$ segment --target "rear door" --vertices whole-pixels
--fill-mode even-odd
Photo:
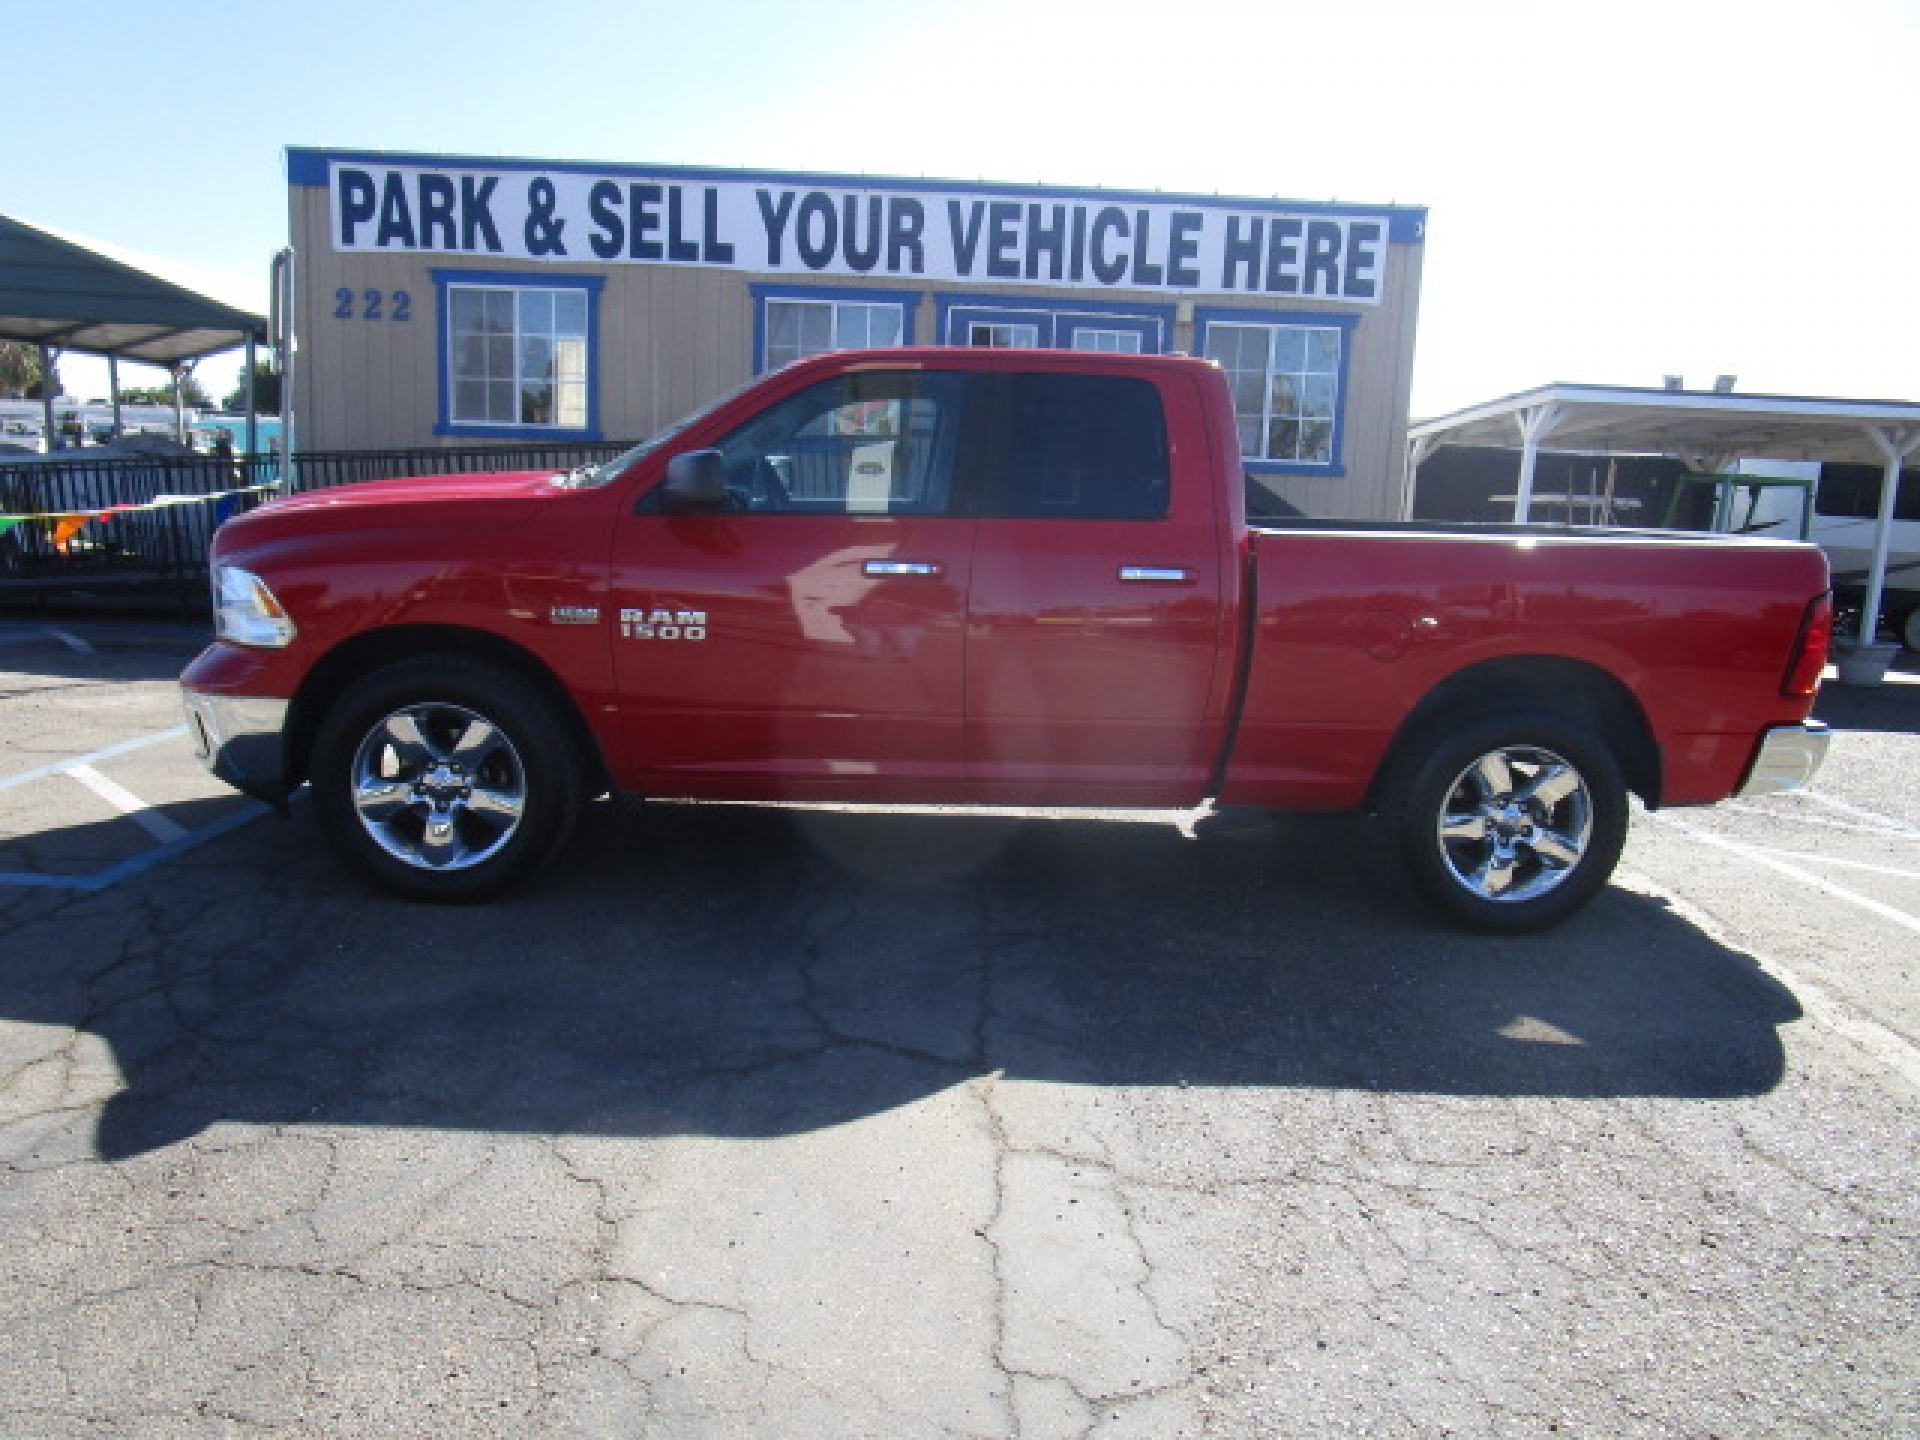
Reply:
[[[1038,803],[1186,804],[1201,796],[1225,726],[1214,682],[1228,652],[1226,585],[1199,391],[1183,377],[1144,378],[1113,367],[1085,372],[1012,371],[985,381],[991,411],[982,431],[993,440],[971,505],[979,513],[966,632],[968,772],[985,795]]]

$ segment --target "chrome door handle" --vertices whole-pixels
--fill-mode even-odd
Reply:
[[[878,578],[910,576],[937,576],[942,572],[939,563],[924,562],[869,560],[863,563],[863,572],[866,576]]]
[[[1119,579],[1124,582],[1175,584],[1191,583],[1195,577],[1190,568],[1128,565],[1120,568]]]

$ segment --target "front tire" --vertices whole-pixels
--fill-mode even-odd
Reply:
[[[1405,745],[1384,806],[1406,870],[1424,898],[1462,925],[1488,933],[1521,935],[1560,923],[1588,903],[1607,884],[1624,846],[1628,820],[1628,789],[1611,750],[1581,726],[1554,715],[1543,713],[1473,719],[1447,730],[1428,729]]]
[[[482,660],[445,656],[399,661],[372,672],[350,688],[330,709],[318,730],[311,769],[316,816],[327,839],[348,863],[385,888],[411,898],[452,901],[485,899],[524,877],[552,855],[573,827],[583,790],[580,752],[558,707],[518,673]]]

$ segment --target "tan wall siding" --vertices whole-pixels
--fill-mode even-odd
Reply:
[[[328,231],[327,190],[295,185],[290,191],[291,231],[298,254],[296,318],[301,348],[296,376],[297,444],[301,450],[391,449],[505,443],[435,435],[441,397],[440,319],[434,270],[463,270],[553,278],[570,273],[600,277],[597,391],[599,433],[608,440],[638,439],[749,378],[754,360],[755,282],[804,289],[803,277],[646,265],[551,265],[525,261],[335,252]],[[1354,518],[1395,517],[1401,504],[1408,403],[1421,273],[1422,245],[1389,245],[1382,304],[1358,306],[1257,297],[1176,299],[1163,292],[1096,292],[1059,287],[878,283],[836,278],[823,283],[835,292],[920,290],[912,331],[919,343],[941,343],[935,295],[978,294],[982,305],[1016,307],[1024,300],[1099,311],[1105,303],[1151,306],[1180,317],[1165,333],[1166,349],[1196,351],[1193,308],[1353,317],[1344,401],[1342,475],[1270,477],[1269,486],[1311,515]],[[384,319],[364,319],[366,291],[379,291],[387,309]],[[393,297],[403,291],[411,300],[410,319],[392,319]],[[352,291],[351,318],[337,318],[335,295]]]

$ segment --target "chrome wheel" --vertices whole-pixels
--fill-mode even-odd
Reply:
[[[1574,765],[1552,750],[1515,744],[1480,755],[1454,778],[1437,819],[1435,837],[1446,872],[1457,885],[1478,899],[1508,903],[1528,901],[1556,889],[1575,869],[1588,851],[1593,831],[1593,802],[1584,778]]]
[[[351,767],[352,809],[365,833],[386,853],[406,865],[436,872],[464,870],[482,864],[506,849],[523,822],[528,801],[527,772],[520,753],[506,733],[480,713],[452,703],[421,702],[391,712],[369,729],[355,752]]]

